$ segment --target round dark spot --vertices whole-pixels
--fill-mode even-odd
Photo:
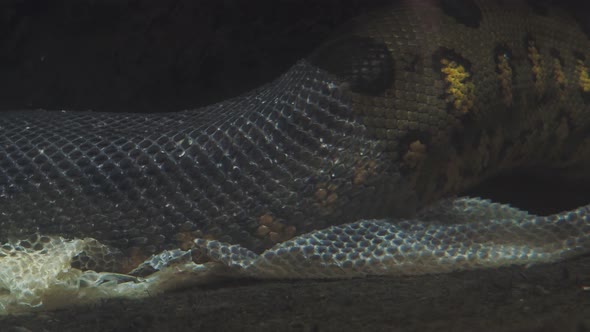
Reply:
[[[526,2],[527,4],[532,10],[534,14],[542,16],[547,16],[549,12],[549,8],[551,1],[552,0],[527,0]]]
[[[320,48],[310,56],[308,60],[313,64],[335,75],[350,85],[350,91],[372,95],[378,95],[382,93],[392,85],[394,74],[394,61],[388,48],[384,43],[367,37],[349,36],[329,42]]]
[[[440,4],[442,9],[445,14],[454,18],[458,21],[457,22],[471,28],[477,28],[479,27],[482,16],[481,10],[473,0],[441,0]]]

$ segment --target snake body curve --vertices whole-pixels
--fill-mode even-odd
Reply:
[[[129,272],[144,260],[180,249],[200,248],[207,258],[256,276],[293,277],[340,275],[432,273],[509,264],[553,261],[589,250],[590,225],[587,207],[549,217],[538,217],[504,206],[476,200],[443,200],[501,171],[517,168],[574,170],[586,178],[590,155],[590,40],[576,20],[563,11],[501,1],[436,1],[409,4],[363,16],[274,82],[242,96],[197,110],[148,115],[66,111],[58,112],[32,111],[4,112],[0,118],[0,241],[30,250],[42,249],[52,236],[94,239],[77,255],[73,265],[81,269]],[[423,213],[415,212],[436,202],[445,203]]]

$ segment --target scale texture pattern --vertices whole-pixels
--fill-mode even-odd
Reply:
[[[589,251],[588,207],[541,218],[506,206],[470,198],[448,199],[494,174],[511,169],[549,169],[587,179],[590,162],[590,41],[580,24],[565,11],[509,1],[440,1],[386,9],[361,17],[275,81],[249,93],[205,108],[164,114],[122,114],[72,111],[50,112],[41,110],[5,112],[0,115],[0,243],[7,243],[0,253],[0,288],[17,289],[6,281],[15,276],[33,279],[33,266],[45,266],[47,255],[64,254],[55,264],[68,262],[74,270],[147,276],[175,264],[203,264],[220,273],[264,277],[323,277],[386,274],[392,275],[434,273],[502,265],[549,262]],[[39,265],[14,262],[15,257],[40,258]],[[127,280],[120,275],[111,274],[113,280]]]

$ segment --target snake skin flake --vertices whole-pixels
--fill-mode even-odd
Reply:
[[[258,278],[328,278],[373,275],[413,275],[504,266],[514,264],[534,264],[552,262],[585,252],[590,244],[590,207],[584,207],[566,213],[544,217],[530,215],[505,205],[495,204],[475,199],[461,199],[448,202],[455,209],[474,209],[465,213],[462,220],[456,224],[427,223],[420,219],[395,221],[391,220],[368,220],[332,227],[301,236],[282,243],[259,255],[237,245],[224,244],[217,241],[199,239],[194,242],[214,261],[221,263],[234,270],[228,273],[236,273]],[[429,215],[449,215],[448,205],[430,208]],[[490,212],[479,218],[483,211]]]

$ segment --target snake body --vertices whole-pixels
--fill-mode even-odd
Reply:
[[[0,117],[0,242],[17,243],[23,248],[43,247],[44,236],[93,239],[72,263],[78,268],[127,272],[151,256],[199,246],[208,258],[249,272],[284,277],[328,275],[317,267],[328,265],[346,275],[432,273],[509,264],[556,260],[589,250],[590,225],[587,207],[550,217],[538,217],[510,208],[474,200],[468,209],[464,200],[444,200],[500,172],[516,168],[570,171],[587,178],[590,153],[590,40],[581,27],[567,12],[504,1],[433,1],[408,4],[366,15],[343,29],[341,33],[272,83],[244,95],[201,109],[162,114],[27,111],[3,112]],[[415,213],[436,202],[445,203],[429,213]]]

